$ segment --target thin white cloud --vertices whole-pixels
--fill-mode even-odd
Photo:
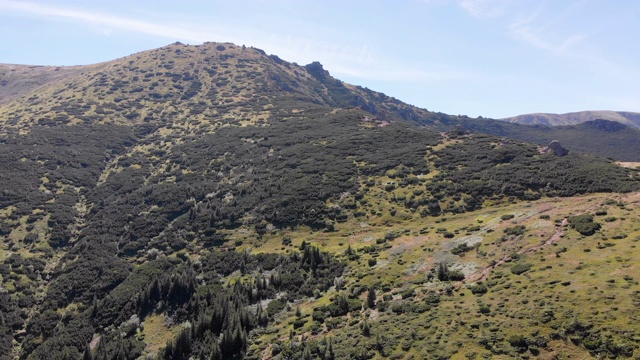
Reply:
[[[189,43],[200,43],[208,41],[220,41],[251,45],[261,48],[266,51],[275,53],[287,60],[307,63],[316,60],[352,66],[372,65],[374,57],[371,50],[365,45],[341,45],[302,37],[286,36],[248,29],[235,29],[231,31],[225,31],[224,27],[216,28],[206,24],[180,24],[164,22],[158,23],[104,13],[80,10],[34,3],[9,0],[0,0],[0,10],[18,12],[33,15],[41,16],[48,19],[65,19],[86,24],[92,27],[100,33],[107,36],[112,34],[116,31],[122,31],[166,38],[172,41],[181,41]]]
[[[378,66],[374,68],[353,68],[340,66],[336,66],[331,69],[335,73],[355,78],[366,79],[381,81],[392,81],[406,83],[430,83],[442,81],[459,80],[468,80],[475,76],[470,73],[459,71],[453,71],[449,70],[443,71],[433,71],[415,70],[410,68],[406,68],[401,70],[389,70],[397,67],[394,66]]]
[[[93,26],[106,27],[113,29],[129,31],[150,35],[162,37],[189,42],[202,43],[218,36],[209,32],[194,31],[183,28],[170,25],[162,25],[130,18],[115,16],[108,14],[70,9],[34,3],[0,0],[0,9],[4,10],[15,11],[42,16],[48,18],[63,18],[82,22]]]
[[[549,39],[549,34],[542,29],[544,27],[536,26],[535,22],[540,13],[538,12],[526,17],[518,19],[509,24],[508,29],[510,34],[517,39],[533,47],[550,52],[559,56],[572,56],[581,57],[572,49],[578,44],[588,38],[585,34],[572,34],[561,40]]]
[[[473,75],[454,69],[445,69],[430,71],[423,70],[427,65],[423,64],[403,66],[399,66],[395,60],[385,59],[365,44],[343,44],[304,37],[265,32],[250,28],[236,29],[229,31],[222,25],[216,27],[206,24],[192,23],[188,24],[164,22],[159,23],[100,12],[10,0],[0,0],[0,10],[38,16],[48,19],[64,19],[88,25],[103,35],[108,36],[119,31],[166,38],[172,41],[181,41],[189,43],[200,43],[208,41],[228,41],[238,44],[245,44],[258,47],[269,53],[274,53],[286,60],[305,64],[314,61],[321,61],[326,69],[335,75],[343,75],[359,79],[375,81],[394,81],[408,83],[431,83],[440,81],[469,79]]]
[[[505,15],[507,11],[507,7],[509,4],[510,0],[462,0],[458,3],[462,8],[472,16],[481,18],[485,17],[494,18],[500,17]]]
[[[566,55],[573,56],[578,55],[572,50],[575,46],[587,39],[586,34],[573,34],[559,40],[553,31],[545,31],[549,24],[539,25],[539,19],[544,17],[544,6],[540,4],[536,4],[537,8],[533,8],[525,2],[515,3],[514,6],[508,7],[512,4],[512,0],[460,0],[459,4],[466,12],[475,17],[503,18],[501,20],[507,22],[506,30],[513,37],[520,41],[538,49],[550,52],[556,55]],[[527,16],[517,16],[515,12],[525,13]]]
[[[274,53],[286,60],[307,63],[314,61],[321,60],[327,63],[343,64],[353,66],[371,66],[376,62],[376,58],[371,49],[366,44],[348,45],[302,37],[286,36],[279,36],[279,34],[271,34],[266,36],[257,34],[253,34],[246,37],[253,39],[253,45],[260,47],[266,51]]]

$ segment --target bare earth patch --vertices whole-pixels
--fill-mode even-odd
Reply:
[[[617,162],[618,165],[625,168],[640,168],[640,162]]]

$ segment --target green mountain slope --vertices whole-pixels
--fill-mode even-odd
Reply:
[[[78,74],[53,78],[13,92],[12,98],[0,105],[0,267],[0,358],[38,359],[89,358],[237,359],[288,358],[386,358],[486,356],[509,358],[531,354],[632,356],[636,352],[636,326],[625,321],[634,310],[637,271],[632,263],[638,229],[635,210],[640,183],[637,169],[619,167],[613,161],[573,151],[562,158],[525,142],[460,130],[441,132],[467,120],[414,108],[382,94],[345,84],[329,76],[318,63],[297,67],[253,48],[211,43],[196,47],[176,44],[102,64],[80,67]],[[566,284],[563,253],[583,263],[570,266],[594,267],[593,276],[580,273]],[[608,290],[587,306],[585,291],[594,287]],[[586,217],[571,218],[584,213],[595,213],[599,228]],[[530,309],[527,301],[535,302],[545,317]],[[576,230],[566,228],[565,217]],[[597,233],[583,237],[577,231]]]

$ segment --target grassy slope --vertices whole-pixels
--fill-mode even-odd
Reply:
[[[290,251],[304,240],[336,254],[342,254],[349,245],[355,250],[370,246],[392,231],[403,235],[378,247],[382,250],[373,254],[378,263],[371,268],[366,260],[372,256],[362,253],[360,259],[350,263],[346,287],[376,286],[379,302],[385,294],[394,296],[390,304],[401,303],[399,293],[414,288],[413,303],[423,303],[425,295],[432,291],[442,294],[440,306],[421,314],[412,313],[397,315],[389,311],[366,310],[356,318],[341,318],[337,329],[323,331],[316,335],[309,335],[307,327],[295,332],[296,336],[320,338],[325,335],[331,336],[338,355],[347,356],[354,347],[368,346],[378,333],[390,346],[385,347],[386,355],[407,359],[426,354],[464,358],[475,352],[478,356],[491,353],[478,343],[484,338],[491,339],[496,358],[512,358],[520,353],[506,341],[512,335],[555,337],[539,355],[547,357],[589,357],[588,352],[565,330],[574,322],[591,323],[599,333],[623,344],[640,331],[636,318],[639,269],[633,260],[637,255],[636,243],[640,238],[638,208],[640,195],[599,194],[565,199],[549,199],[531,202],[494,204],[480,211],[438,218],[426,218],[401,212],[392,217],[385,212],[394,205],[375,193],[366,195],[372,201],[379,201],[383,216],[373,216],[339,225],[336,233],[314,233],[304,229],[277,233],[266,237],[264,242],[255,245],[245,242],[247,248],[254,247],[254,251]],[[490,287],[488,293],[477,297],[468,289],[475,284],[467,281],[454,283],[426,280],[435,265],[445,260],[471,277],[480,275],[484,269],[490,269],[480,281]],[[594,236],[586,237],[555,221],[574,215],[604,209],[617,220],[608,223],[597,217],[604,227]],[[294,310],[271,329],[286,345]],[[479,247],[461,256],[452,255],[450,249],[463,241],[474,242],[479,241]],[[503,230],[516,224],[527,226],[524,236],[502,241]],[[512,274],[510,268],[514,262],[532,263],[532,269],[521,275]],[[300,304],[303,314],[309,315],[313,308],[327,302],[326,297]],[[362,337],[360,327],[366,317],[373,334],[370,338]],[[443,227],[456,235],[451,239],[446,239],[436,231]],[[256,351],[273,342],[274,335],[266,335]],[[292,246],[282,246],[282,237],[292,237]],[[488,315],[479,313],[480,304],[491,308]],[[514,214],[513,220],[500,220],[503,214]],[[613,240],[613,235],[627,234],[625,239]],[[469,231],[469,226],[480,226],[479,231]],[[508,260],[519,253],[519,261]],[[454,289],[451,295],[446,295],[447,287]],[[548,215],[550,220],[541,219],[539,215]],[[491,267],[493,260],[500,265]]]
[[[23,95],[31,93],[46,84],[71,76],[78,75],[83,67],[79,66],[58,67],[50,66],[36,66],[5,64],[0,64],[0,105]]]

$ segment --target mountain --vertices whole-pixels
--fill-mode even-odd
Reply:
[[[35,124],[93,124],[97,122],[104,124],[158,127],[170,114],[175,125],[170,130],[175,136],[192,135],[193,128],[203,132],[209,132],[224,124],[239,122],[246,124],[260,123],[284,109],[292,109],[299,102],[321,106],[361,109],[371,114],[369,118],[383,122],[405,121],[439,131],[446,131],[460,125],[483,133],[516,138],[545,146],[552,140],[565,141],[570,150],[588,153],[624,161],[640,161],[636,131],[624,135],[604,131],[595,136],[593,129],[587,130],[591,135],[581,137],[580,128],[564,130],[525,127],[490,119],[472,119],[465,116],[453,116],[414,107],[381,93],[348,84],[334,78],[317,62],[302,66],[286,62],[273,55],[269,56],[259,49],[238,47],[232,44],[206,43],[197,47],[177,43],[160,49],[143,52],[105,63],[86,66],[58,67],[0,65],[0,122],[11,131],[25,131]]]
[[[596,120],[606,120],[618,122],[637,129],[640,128],[640,113],[630,112],[606,111],[583,111],[561,114],[539,113],[520,115],[513,117],[505,118],[500,120],[512,123],[532,125],[562,126],[579,124],[585,122]]]
[[[510,124],[493,120],[467,119],[462,126],[470,130],[547,145],[556,139],[571,151],[594,154],[622,161],[637,161],[640,150],[640,131],[615,121],[603,120],[594,120],[581,123],[576,125],[556,126]]]
[[[3,97],[0,118],[6,127],[17,130],[39,124],[107,123],[121,125],[156,123],[169,113],[178,123],[186,119],[203,122],[200,127],[209,129],[207,123],[230,122],[260,123],[291,101],[333,107],[359,107],[375,115],[378,121],[392,121],[400,119],[440,125],[439,117],[450,119],[447,115],[433,113],[407,105],[394,98],[367,89],[346,84],[330,76],[318,62],[303,67],[283,61],[276,56],[267,56],[262,50],[225,44],[207,43],[197,47],[177,43],[160,49],[144,52],[106,63],[71,68],[25,67],[10,65],[1,65],[0,82],[5,84],[1,93]],[[17,76],[23,81],[13,81]]]
[[[470,128],[476,124],[495,124],[499,121],[450,116],[412,107],[388,96],[336,80],[317,62],[302,67],[249,47],[209,42],[199,46],[175,44],[100,64],[67,68],[3,66],[0,110],[0,359],[135,358],[186,359],[413,358],[477,358],[637,356],[638,268],[633,264],[638,236],[640,169],[619,166],[612,160],[572,150],[562,157],[539,145]],[[585,126],[617,137],[621,125],[599,122]],[[506,130],[521,126],[500,122]]]

